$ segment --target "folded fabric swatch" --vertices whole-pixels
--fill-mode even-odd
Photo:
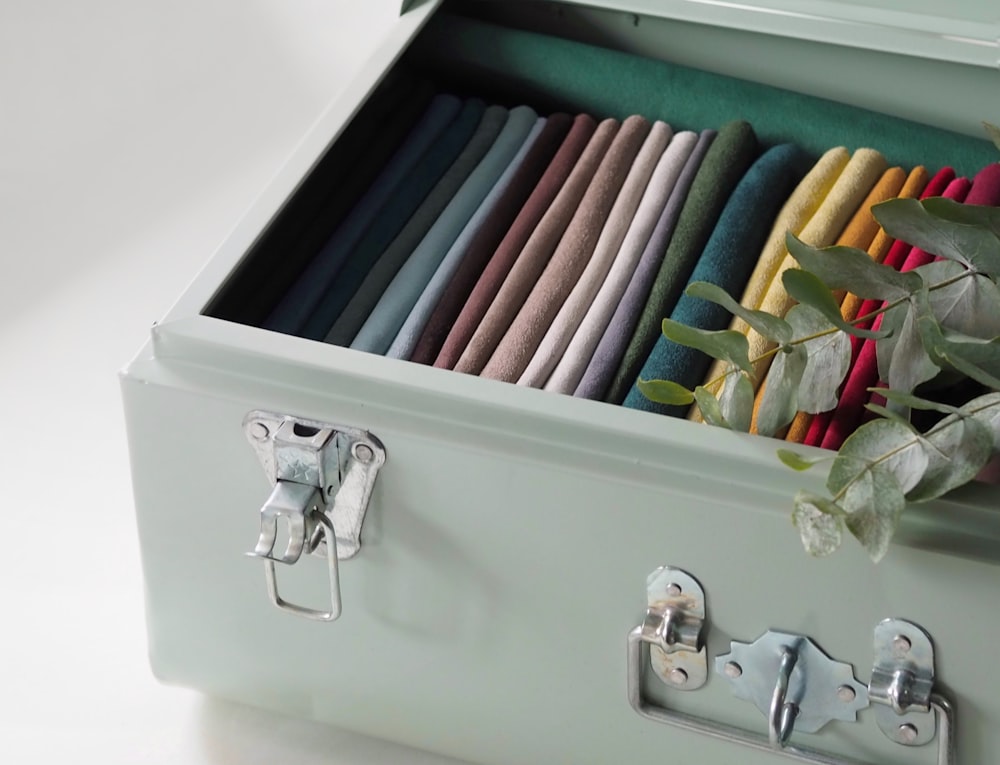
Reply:
[[[349,254],[398,187],[430,146],[456,117],[461,107],[461,102],[456,96],[440,94],[433,98],[425,112],[384,167],[382,171],[327,242],[305,268],[265,322],[264,328],[287,333],[295,333],[300,330],[327,290]]]
[[[881,154],[871,149],[859,149],[854,154],[828,195],[819,208],[800,233],[800,240],[815,247],[825,247],[833,244],[850,218],[887,168],[887,163]],[[758,309],[782,318],[794,302],[785,290],[781,278],[786,269],[798,267],[795,259],[789,254],[785,258],[776,272]],[[761,358],[774,347],[773,343],[752,329],[746,334],[750,348],[749,357],[753,362],[753,382],[756,389],[764,378],[770,365],[771,357]]]
[[[820,446],[826,431],[836,409],[815,415],[810,424],[803,442],[812,446]],[[955,177],[955,172],[950,166],[940,170],[928,183],[920,195],[920,199],[941,196]],[[911,249],[910,245],[900,240],[893,242],[883,260],[884,265],[899,270],[902,266]],[[855,318],[866,317],[881,306],[882,300],[866,299],[860,305]],[[864,341],[856,337],[851,337],[852,353],[851,365],[844,386],[848,382],[862,349]],[[873,318],[855,325],[863,329],[870,329],[873,323]]]
[[[879,382],[875,341],[865,340],[856,362],[850,370],[836,408],[833,413],[820,445],[824,448],[838,450],[844,441],[860,424],[869,396],[868,388]],[[958,178],[953,181],[944,192],[943,197],[960,202],[966,198],[972,184],[967,178]],[[912,247],[900,270],[907,271],[931,261],[934,257],[919,248]],[[882,324],[880,315],[871,326],[877,331]]]
[[[912,170],[898,193],[896,198],[918,198],[928,185],[929,177],[927,169],[923,166],[917,166]],[[883,263],[894,241],[883,229],[879,228],[868,251],[873,260],[878,263]],[[853,294],[847,294],[842,304],[842,316],[847,321],[851,321],[859,315],[858,311],[864,300]]]
[[[743,307],[753,310],[758,310],[781,265],[789,255],[786,246],[786,235],[789,231],[798,236],[826,198],[852,157],[846,147],[835,147],[825,152],[802,180],[783,207],[760,254],[758,262],[744,287],[740,302]],[[705,377],[706,383],[721,378],[726,370],[726,364],[717,360],[710,365]],[[751,329],[741,318],[733,316],[729,329],[747,335]],[[702,421],[699,407],[691,406],[688,416],[695,421]],[[720,385],[707,385],[708,389],[714,393],[719,393]]]
[[[606,402],[620,404],[636,381],[641,368],[660,335],[662,319],[672,313],[677,300],[712,232],[729,196],[758,154],[758,142],[751,126],[742,120],[726,124],[720,129],[699,170],[678,219],[677,225],[635,329],[605,396]]]
[[[408,359],[421,335],[431,314],[464,258],[470,247],[486,224],[495,223],[497,204],[507,193],[509,187],[524,160],[544,128],[547,119],[538,117],[522,145],[483,200],[433,273],[386,353],[387,357]]]
[[[503,128],[490,148],[390,283],[351,344],[351,348],[384,355],[439,265],[480,205],[522,146],[539,117],[529,106],[520,106],[511,110]]]
[[[228,321],[261,327],[306,266],[350,213],[351,209],[373,182],[426,109],[435,92],[428,81],[417,80],[400,72],[392,72],[375,91],[304,180],[301,187],[269,224],[252,246],[238,269],[229,276],[225,286],[206,308],[208,314]]]
[[[492,211],[476,232],[455,271],[445,286],[410,356],[411,361],[426,364],[433,363],[465,302],[492,255],[517,221],[546,169],[553,160],[573,123],[573,118],[566,114],[556,113],[547,118],[537,137],[526,142],[527,151],[515,169],[504,190],[495,201]]]
[[[480,374],[545,268],[575,213],[620,127],[618,120],[608,119],[600,123],[566,181],[534,230],[515,261],[456,363],[453,369],[463,373]]]
[[[912,198],[919,194],[928,179],[926,169],[919,165],[907,176],[902,168],[896,167],[888,170],[863,203],[836,243],[837,245],[865,249],[874,262],[881,262],[889,248],[891,237],[879,235],[884,233],[871,213],[871,207],[892,198]],[[799,411],[785,434],[785,441],[803,443],[814,414]],[[848,293],[841,302],[841,316],[847,323],[854,319],[861,301]],[[759,408],[759,394],[754,406]]]
[[[653,284],[694,180],[709,149],[717,134],[715,130],[703,130],[700,135],[679,176],[629,281],[599,341],[573,394],[578,397],[603,400],[613,377],[620,364]]]
[[[1000,163],[993,163],[985,167],[975,175],[972,181],[972,186],[966,198],[964,203],[968,205],[987,206],[1000,206]]]
[[[661,216],[672,191],[698,139],[698,135],[688,130],[675,135],[659,159],[624,240],[598,292],[558,363],[544,386],[545,390],[573,395],[588,366],[597,346],[634,273],[640,258]],[[661,254],[665,249],[664,244],[660,249]]]
[[[757,261],[756,255],[764,244],[782,207],[808,168],[810,158],[792,144],[782,144],[767,151],[752,165],[732,193],[689,280],[709,282],[730,293],[738,292]],[[661,334],[639,374],[642,380],[667,379],[692,389],[701,382],[711,362],[707,354],[671,341]],[[669,318],[688,326],[708,330],[723,330],[730,321],[730,314],[725,308],[706,300],[681,294]],[[687,407],[661,405],[649,399],[634,385],[624,401],[625,407],[674,416],[684,416]]]
[[[552,320],[580,276],[593,252],[616,197],[651,126],[645,118],[634,114],[625,120],[610,147],[550,260],[482,372],[480,376],[511,382],[516,381],[525,369]]]
[[[569,131],[526,202],[500,243],[491,254],[488,249],[481,256],[488,259],[484,267],[469,266],[468,272],[481,271],[481,273],[467,273],[462,268],[453,283],[458,283],[460,279],[469,279],[470,289],[466,289],[464,281],[446,294],[444,299],[455,306],[456,317],[447,316],[447,334],[433,362],[435,367],[453,369],[482,320],[519,255],[573,170],[594,133],[598,123],[588,115],[582,114],[575,117]],[[550,126],[556,117],[549,117]]]
[[[508,111],[500,106],[488,106],[467,115],[465,109],[454,125],[457,136],[450,135],[451,127],[443,137],[458,143],[458,138],[464,134],[465,140],[447,151],[453,160],[445,166],[436,182],[424,188],[424,194],[418,201],[411,196],[408,208],[399,208],[394,223],[402,219],[403,225],[384,234],[374,233],[381,248],[356,249],[334,282],[331,289],[307,324],[307,333],[323,331],[324,342],[340,345],[349,345],[391,281],[492,145],[507,119]],[[464,123],[461,132],[456,128],[466,115],[474,119],[471,131]],[[380,233],[387,222],[381,220],[369,230]],[[387,205],[386,212],[397,209],[392,205]],[[430,151],[436,151],[441,140]],[[441,146],[442,154],[448,146]]]
[[[469,99],[463,103],[458,115],[431,144],[383,206],[376,225],[369,226],[359,241],[352,247],[349,255],[299,332],[301,336],[313,339],[323,339],[334,322],[375,263],[398,236],[420,241],[416,233],[403,234],[415,211],[427,202],[431,192],[439,182],[449,186],[448,172],[455,164],[481,122],[486,108],[485,103],[478,99]],[[459,171],[466,162],[462,162],[454,172]],[[430,216],[417,216],[418,221]]]
[[[518,380],[518,384],[540,388],[547,380],[552,370],[560,359],[609,270],[635,217],[636,211],[658,162],[673,135],[672,129],[665,122],[657,121],[651,128],[630,169],[609,213],[593,251],[582,272],[545,332],[534,354]]]

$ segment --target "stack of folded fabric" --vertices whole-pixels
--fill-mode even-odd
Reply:
[[[815,246],[844,245],[866,250],[873,259],[903,269],[916,268],[931,256],[890,239],[872,217],[871,207],[890,198],[940,196],[979,205],[1000,205],[1000,164],[989,164],[970,181],[951,170],[894,167],[875,149],[832,147],[817,158],[791,142],[762,146],[749,122],[735,120],[716,129],[675,130],[665,122],[634,115],[619,119],[557,113],[541,116],[528,106],[505,107],[447,94],[433,95],[368,188],[262,324],[267,329],[456,371],[675,416],[688,412],[649,401],[636,388],[638,379],[670,379],[688,387],[717,385],[721,367],[703,354],[665,339],[659,331],[663,317],[708,330],[732,328],[747,335],[753,359],[767,353],[768,341],[715,304],[683,294],[691,280],[715,283],[749,307],[782,316],[794,303],[782,287],[782,272],[797,265],[784,246],[786,231]],[[837,409],[820,415],[799,414],[788,430],[787,439],[834,448],[862,421],[868,391],[878,380],[873,343],[854,339],[852,365]],[[880,306],[844,294],[841,314],[850,321]],[[767,379],[767,361],[757,362],[758,399]]]

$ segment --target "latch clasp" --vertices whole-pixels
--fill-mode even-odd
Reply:
[[[309,618],[326,621],[336,620],[341,612],[339,561],[353,557],[359,551],[362,526],[378,470],[385,461],[385,450],[381,443],[367,431],[266,412],[252,411],[244,418],[243,429],[274,488],[260,510],[260,533],[254,549],[246,554],[264,559],[268,596],[276,607]],[[275,563],[294,565],[304,552],[326,556],[330,593],[330,609],[320,610],[294,604],[283,599],[278,592]],[[287,539],[283,550],[275,550],[283,521]]]

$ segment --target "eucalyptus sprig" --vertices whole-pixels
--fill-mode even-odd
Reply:
[[[1000,228],[1000,208],[966,206],[941,198],[925,200],[895,199],[873,207],[873,214],[889,235],[940,257],[938,261],[905,273],[877,263],[861,250],[842,247],[814,248],[788,233],[787,249],[801,268],[787,270],[781,279],[788,294],[798,302],[783,318],[745,308],[715,285],[701,282],[688,285],[687,294],[720,304],[772,343],[770,350],[751,360],[746,336],[734,330],[706,331],[665,319],[661,330],[668,339],[700,350],[727,363],[724,375],[692,390],[667,380],[639,380],[639,389],[652,400],[671,405],[695,403],[708,423],[746,432],[750,428],[754,399],[754,368],[771,361],[756,420],[758,434],[775,435],[790,423],[798,410],[816,414],[833,409],[851,361],[851,335],[875,342],[880,376],[890,387],[878,389],[888,406],[868,405],[880,418],[862,425],[846,440],[832,462],[827,483],[829,498],[801,492],[794,499],[793,520],[809,553],[826,556],[839,547],[845,529],[857,538],[875,562],[884,556],[907,502],[928,501],[972,480],[1000,448]],[[991,391],[957,407],[929,400],[926,393],[964,378],[973,380]],[[884,302],[877,310],[845,323],[833,291],[844,291]],[[778,455],[789,468],[807,469],[829,457],[811,458],[783,449]],[[912,410],[934,412],[941,420],[922,433],[911,421]],[[862,329],[881,315],[879,329]]]

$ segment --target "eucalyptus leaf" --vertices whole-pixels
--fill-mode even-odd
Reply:
[[[928,297],[932,313],[943,327],[974,337],[988,339],[1000,335],[1000,288],[987,276],[970,271],[954,261],[939,261],[928,264],[917,269],[928,286]]]
[[[809,554],[818,557],[826,556],[837,550],[841,545],[844,527],[843,512],[833,503],[825,499],[799,491],[795,498],[792,518],[794,525],[798,528],[804,547]]]
[[[776,354],[769,371],[757,418],[757,431],[760,435],[772,436],[791,422],[798,410],[798,392],[808,359],[807,352],[801,344],[780,351]]]
[[[850,485],[874,468],[883,468],[889,471],[904,493],[916,486],[928,465],[928,455],[916,435],[908,428],[891,420],[879,419],[864,424],[844,441],[834,461],[827,479],[827,489],[836,497],[845,494]]]
[[[994,452],[1000,452],[1000,393],[994,392],[976,398],[964,405],[961,410],[986,426],[992,434]]]
[[[903,492],[892,473],[883,467],[875,467],[851,484],[846,491],[842,504],[849,514],[844,520],[848,530],[860,542],[874,562],[879,562],[887,552],[906,502]]]
[[[936,411],[945,414],[954,414],[960,412],[958,408],[923,398],[918,396],[889,388],[869,388],[868,391],[878,393],[891,402],[910,408],[931,411]]]
[[[1000,347],[1000,338],[989,341],[977,341],[973,339],[957,337],[952,333],[946,334],[937,322],[931,311],[927,290],[923,289],[914,296],[917,324],[924,347],[933,362],[942,368],[950,367],[995,390],[1000,390]]]
[[[669,319],[662,319],[662,333],[669,339],[675,342],[701,351],[714,358],[729,362],[752,375],[753,368],[748,357],[749,345],[745,334],[732,330],[710,331],[691,327]]]
[[[666,405],[677,405],[681,406],[690,405],[694,400],[694,393],[675,382],[664,380],[645,380],[639,379],[636,384],[640,392],[647,398],[654,402]]]
[[[888,379],[893,354],[906,318],[911,309],[911,305],[908,300],[887,310],[881,315],[879,327],[880,331],[889,333],[887,337],[879,339],[876,343],[876,354],[879,379],[884,380]]]
[[[984,272],[994,274],[1000,272],[1000,240],[989,230],[979,226],[956,222],[932,215],[917,199],[894,199],[872,206],[872,213],[890,236],[900,239],[933,254],[959,262]]]
[[[786,344],[793,339],[792,329],[783,319],[763,311],[748,309],[744,307],[721,288],[716,285],[706,282],[700,281],[691,283],[684,291],[687,295],[708,300],[719,305],[740,318],[761,335],[767,339],[780,344]]]
[[[905,406],[897,406],[895,410],[869,402],[865,404],[865,409],[879,416],[897,423],[909,429],[914,432],[916,432],[912,425],[901,412],[909,412]]]
[[[823,455],[816,457],[806,457],[798,453],[791,450],[780,448],[776,453],[781,462],[791,469],[801,472],[808,470],[820,462],[831,460],[829,456]]]
[[[851,358],[851,343],[849,337],[832,326],[827,318],[811,306],[798,305],[792,307],[786,316],[786,321],[792,326],[796,337],[818,336],[803,343],[807,354],[807,362],[798,390],[797,409],[810,413],[818,413],[833,409],[837,403],[837,391],[849,369]]]
[[[732,429],[741,432],[749,432],[751,424],[754,399],[754,391],[752,383],[746,375],[738,371],[734,372],[726,377],[723,387],[718,396],[719,405],[722,415]]]
[[[858,328],[844,321],[842,317],[839,303],[834,297],[830,289],[821,279],[811,272],[798,269],[789,269],[782,274],[782,282],[788,294],[800,303],[810,306],[827,318],[830,324],[847,333],[867,339],[873,339],[885,336],[885,333],[875,332]]]
[[[949,415],[924,435],[924,439],[935,448],[926,450],[930,461],[919,483],[907,493],[907,498],[916,502],[934,499],[959,486],[963,485],[974,478],[990,459],[993,445],[993,434],[984,423],[972,417]]]
[[[1000,208],[990,206],[968,205],[949,199],[941,197],[936,197],[921,201],[923,208],[934,216],[955,222],[981,226],[990,230],[996,236],[1000,237]]]
[[[904,297],[920,287],[920,282],[911,271],[902,273],[891,267],[875,262],[866,252],[853,248],[836,246],[820,249],[806,244],[789,232],[786,236],[786,245],[790,253],[803,269],[814,274],[832,289],[844,289],[864,299],[893,300]]]
[[[985,121],[982,123],[988,135],[999,150],[1000,148],[1000,127]]]
[[[730,426],[723,415],[717,397],[706,388],[702,386],[697,386],[694,391],[694,397],[703,418],[706,423],[719,427],[730,428]]]
[[[893,350],[886,381],[890,388],[910,393],[920,384],[934,378],[940,372],[940,367],[933,362],[924,347],[913,310],[906,311],[906,313]]]

